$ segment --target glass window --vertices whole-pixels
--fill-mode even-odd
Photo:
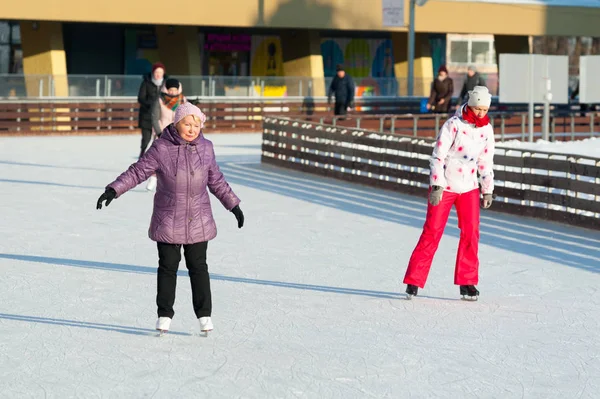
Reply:
[[[9,44],[10,36],[10,27],[8,22],[0,22],[0,44]]]
[[[490,50],[491,44],[489,41],[472,41],[471,46],[471,56],[470,62],[477,64],[491,64]]]
[[[452,41],[450,44],[450,57],[452,63],[469,63],[469,58],[468,49],[469,45],[468,41]]]
[[[20,26],[18,22],[14,22],[16,23],[12,23],[12,35],[11,40],[12,44],[21,44]]]
[[[0,44],[0,74],[5,74],[9,73],[10,65],[10,48],[9,46],[4,44]]]
[[[12,58],[12,62],[11,69],[9,73],[19,74],[23,74],[23,54],[21,49],[19,48],[14,48],[13,51]]]

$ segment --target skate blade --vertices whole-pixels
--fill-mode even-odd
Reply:
[[[469,301],[473,302],[478,301],[478,296],[467,296],[463,295],[461,299],[461,300],[465,301]]]
[[[157,330],[159,333],[159,335],[157,336],[162,337],[167,334],[168,330]]]
[[[417,295],[407,294],[406,295],[406,300],[413,300],[411,299]]]

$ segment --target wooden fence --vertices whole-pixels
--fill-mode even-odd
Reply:
[[[433,140],[381,133],[361,129],[347,128],[279,117],[267,117],[264,122],[262,153],[263,162],[376,187],[425,196],[429,185],[429,161],[432,151]],[[596,229],[600,229],[600,158],[592,158],[566,154],[559,154],[498,147],[495,156],[495,193],[497,197],[493,206],[494,210],[534,217]]]
[[[234,98],[230,99],[196,98],[190,100],[199,105],[208,116],[205,131],[209,133],[228,132],[261,132],[264,118],[268,115],[281,116],[309,120],[323,124],[360,128],[387,133],[410,135],[416,137],[434,137],[448,115],[413,113],[420,108],[418,99],[396,98],[357,98],[356,107],[348,116],[341,118],[333,117],[332,107],[323,99],[301,98]],[[0,134],[96,133],[132,133],[137,132],[139,106],[135,99],[115,100],[89,99],[81,102],[53,99],[23,102],[9,101],[0,102]],[[598,135],[600,119],[593,112],[583,116],[573,112],[565,112],[553,114],[551,121],[551,139],[569,139]],[[494,105],[490,114],[499,139],[524,139],[528,131],[527,116],[519,106],[512,106],[508,108]],[[535,118],[535,130],[537,138],[541,136],[541,115]]]
[[[136,131],[138,120],[138,103],[129,101],[122,102],[87,101],[83,102],[52,101],[15,102],[0,103],[0,134],[40,134],[57,133],[70,134],[88,132],[98,133],[103,132],[110,132],[119,133]]]

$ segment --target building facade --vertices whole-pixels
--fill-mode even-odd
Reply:
[[[333,76],[336,64],[342,64],[357,81],[360,95],[406,94],[408,0],[227,0],[179,1],[176,7],[155,0],[126,2],[109,0],[82,5],[74,0],[51,2],[36,0],[23,0],[0,9],[0,73],[17,73],[56,76],[53,92],[57,95],[69,93],[68,75],[102,74],[115,75],[139,75],[148,71],[153,62],[162,61],[172,75],[180,75],[270,78],[265,95],[283,95],[292,91],[285,77],[303,77],[322,82]],[[469,65],[475,64],[491,83],[497,75],[496,60],[499,53],[526,53],[532,51],[532,37],[579,36],[600,36],[597,26],[600,9],[592,0],[435,0],[416,8],[415,95],[425,95],[440,65],[447,64],[453,76],[460,80]],[[313,95],[324,95],[324,84],[314,84]]]

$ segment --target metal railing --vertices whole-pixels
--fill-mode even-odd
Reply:
[[[327,103],[326,97],[254,97],[206,97],[187,97],[191,101],[199,105],[208,116],[206,130],[213,132],[237,131],[242,132],[260,131],[265,116],[282,116],[303,120],[309,123],[327,124],[346,128],[365,129],[385,134],[399,134],[422,138],[433,138],[449,115],[445,114],[422,114],[417,111],[423,98],[367,97],[357,98],[355,107],[349,114],[342,117],[333,115],[333,105]],[[137,129],[138,104],[136,97],[102,97],[56,98],[46,97],[37,99],[27,98],[16,100],[0,99],[0,134],[33,131],[39,128],[49,131],[59,130],[66,126],[79,130],[113,128],[119,127],[128,130]],[[549,140],[574,140],[579,138],[600,136],[600,118],[593,111],[583,114],[579,111],[567,110],[552,110]],[[525,141],[528,136],[526,105],[504,109],[495,104],[489,114],[498,141],[515,140]],[[541,138],[541,114],[538,106],[534,115],[535,138]],[[123,118],[129,121],[122,123]]]
[[[49,97],[136,97],[142,80],[140,75],[69,75],[63,76],[41,75],[0,74],[0,98]],[[282,97],[324,95],[333,78],[286,77],[268,76],[243,76],[239,77],[223,76],[175,76],[182,83],[184,94],[191,96],[230,97]],[[407,78],[375,78],[371,77],[359,78],[353,77],[356,87],[356,97],[407,96]],[[415,79],[415,94],[429,93],[430,79]]]

